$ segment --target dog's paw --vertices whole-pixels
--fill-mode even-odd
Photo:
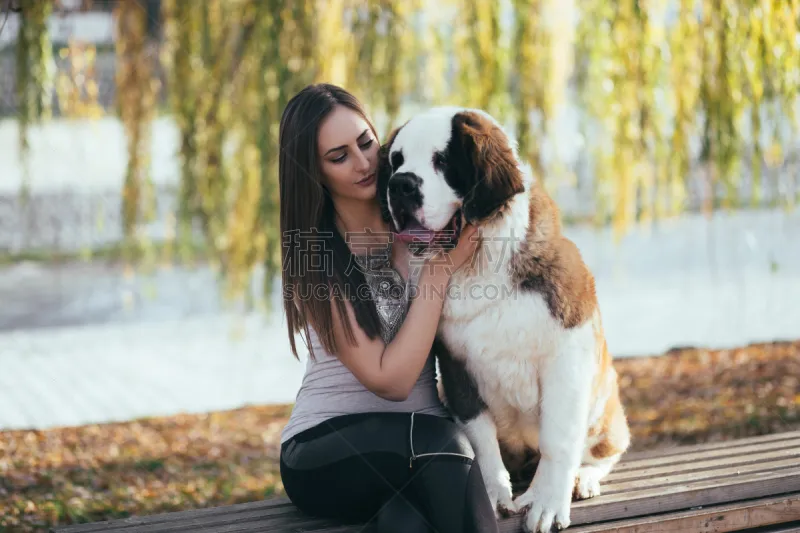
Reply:
[[[484,476],[484,481],[491,505],[494,510],[496,516],[500,518],[499,512],[507,514],[512,514],[517,511],[513,501],[512,484],[511,486],[510,477],[507,471],[503,470],[502,472],[498,472],[493,475]]]
[[[554,526],[559,530],[569,527],[570,523],[570,493],[565,497],[548,487],[540,488],[534,485],[514,501],[517,510],[528,509],[524,522],[526,531],[530,533],[549,533]]]
[[[513,503],[518,511],[528,509],[524,522],[525,530],[530,533],[549,533],[554,527],[559,530],[569,527],[570,523],[570,509],[572,492],[570,482],[572,477],[568,477],[566,483],[562,482],[561,478],[554,475],[557,469],[551,467],[549,472],[543,470],[541,477],[537,474],[528,490],[517,498]]]
[[[580,500],[591,498],[601,494],[600,484],[601,478],[601,473],[599,469],[591,466],[581,466],[576,476],[573,494],[573,499]]]

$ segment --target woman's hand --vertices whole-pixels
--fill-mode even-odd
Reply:
[[[346,301],[347,317],[340,316],[336,305],[331,306],[334,319],[334,332],[339,352],[338,357],[360,382],[377,395],[392,401],[402,401],[407,399],[419,377],[430,352],[435,337],[444,303],[450,276],[473,256],[477,246],[476,227],[465,225],[456,246],[450,250],[443,250],[424,262],[417,293],[414,297],[403,323],[393,340],[386,346],[379,337],[370,340],[358,324],[351,303]],[[355,336],[355,345],[349,343],[343,327],[343,320],[349,320]]]
[[[452,274],[460,268],[467,262],[471,260],[477,247],[478,239],[476,238],[477,228],[467,223],[461,231],[456,247],[449,249],[443,249],[438,251],[425,261],[425,269],[427,274],[437,280],[447,282]]]
[[[449,261],[452,267],[453,272],[457,271],[465,263],[471,260],[477,247],[478,239],[475,237],[477,233],[477,227],[470,224],[466,224],[460,234],[456,247],[444,253],[449,256]]]

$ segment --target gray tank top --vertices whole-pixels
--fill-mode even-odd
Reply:
[[[367,412],[414,412],[439,416],[449,415],[438,397],[434,356],[429,356],[419,377],[407,399],[401,402],[386,400],[369,391],[336,357],[325,350],[313,328],[309,328],[309,344],[317,359],[308,358],[304,376],[289,420],[281,433],[281,444],[299,433],[331,418],[342,415]],[[419,276],[415,269],[410,269],[408,282],[404,283],[401,276],[390,264],[391,244],[378,254],[354,255],[357,265],[363,272],[376,303],[381,324],[381,337],[387,345],[391,341],[401,326],[409,307],[408,295],[410,287],[417,284]]]

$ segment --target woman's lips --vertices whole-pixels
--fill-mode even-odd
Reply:
[[[368,186],[372,185],[375,181],[376,175],[374,172],[367,177],[360,181],[356,182],[356,185],[363,186]]]

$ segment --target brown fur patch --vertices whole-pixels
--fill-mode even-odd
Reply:
[[[511,144],[502,129],[486,117],[478,113],[468,111],[456,114],[453,119],[453,133],[460,142],[452,149],[452,171],[465,188],[465,194],[462,207],[465,219],[472,224],[498,215],[513,196],[524,191],[524,183]],[[448,182],[454,181],[456,177],[449,177]]]
[[[626,450],[629,444],[630,438],[629,430],[622,406],[619,397],[617,381],[615,378],[612,383],[612,393],[607,402],[601,432],[601,440],[591,448],[590,453],[595,459],[600,459],[620,454]]]
[[[605,338],[599,309],[597,309],[593,317],[593,328],[597,353],[597,359],[598,367],[593,386],[592,398],[597,398],[602,397],[602,393],[604,392],[609,379],[609,373],[612,369],[612,358],[607,346],[607,342]]]
[[[551,314],[566,328],[575,327],[589,320],[597,307],[595,284],[594,278],[583,261],[579,251],[575,244],[561,234],[560,214],[555,203],[538,183],[532,185],[530,193],[529,226],[525,241],[520,250],[511,260],[512,280],[519,284],[521,288],[538,292],[544,297]]]
[[[600,440],[589,450],[594,459],[601,459],[622,453],[627,449],[630,439],[629,429],[619,395],[618,380],[604,334],[601,317],[598,309],[593,316],[593,326],[597,351],[597,373],[594,381],[592,395],[592,402],[596,402],[603,398],[607,398],[601,418],[589,428],[589,436]]]
[[[623,453],[629,445],[630,439],[630,432],[620,399],[616,373],[612,366],[609,370],[613,375],[605,374],[611,388],[610,393],[606,402],[603,416],[594,433],[601,439],[590,450],[591,455],[596,459],[601,459]]]

